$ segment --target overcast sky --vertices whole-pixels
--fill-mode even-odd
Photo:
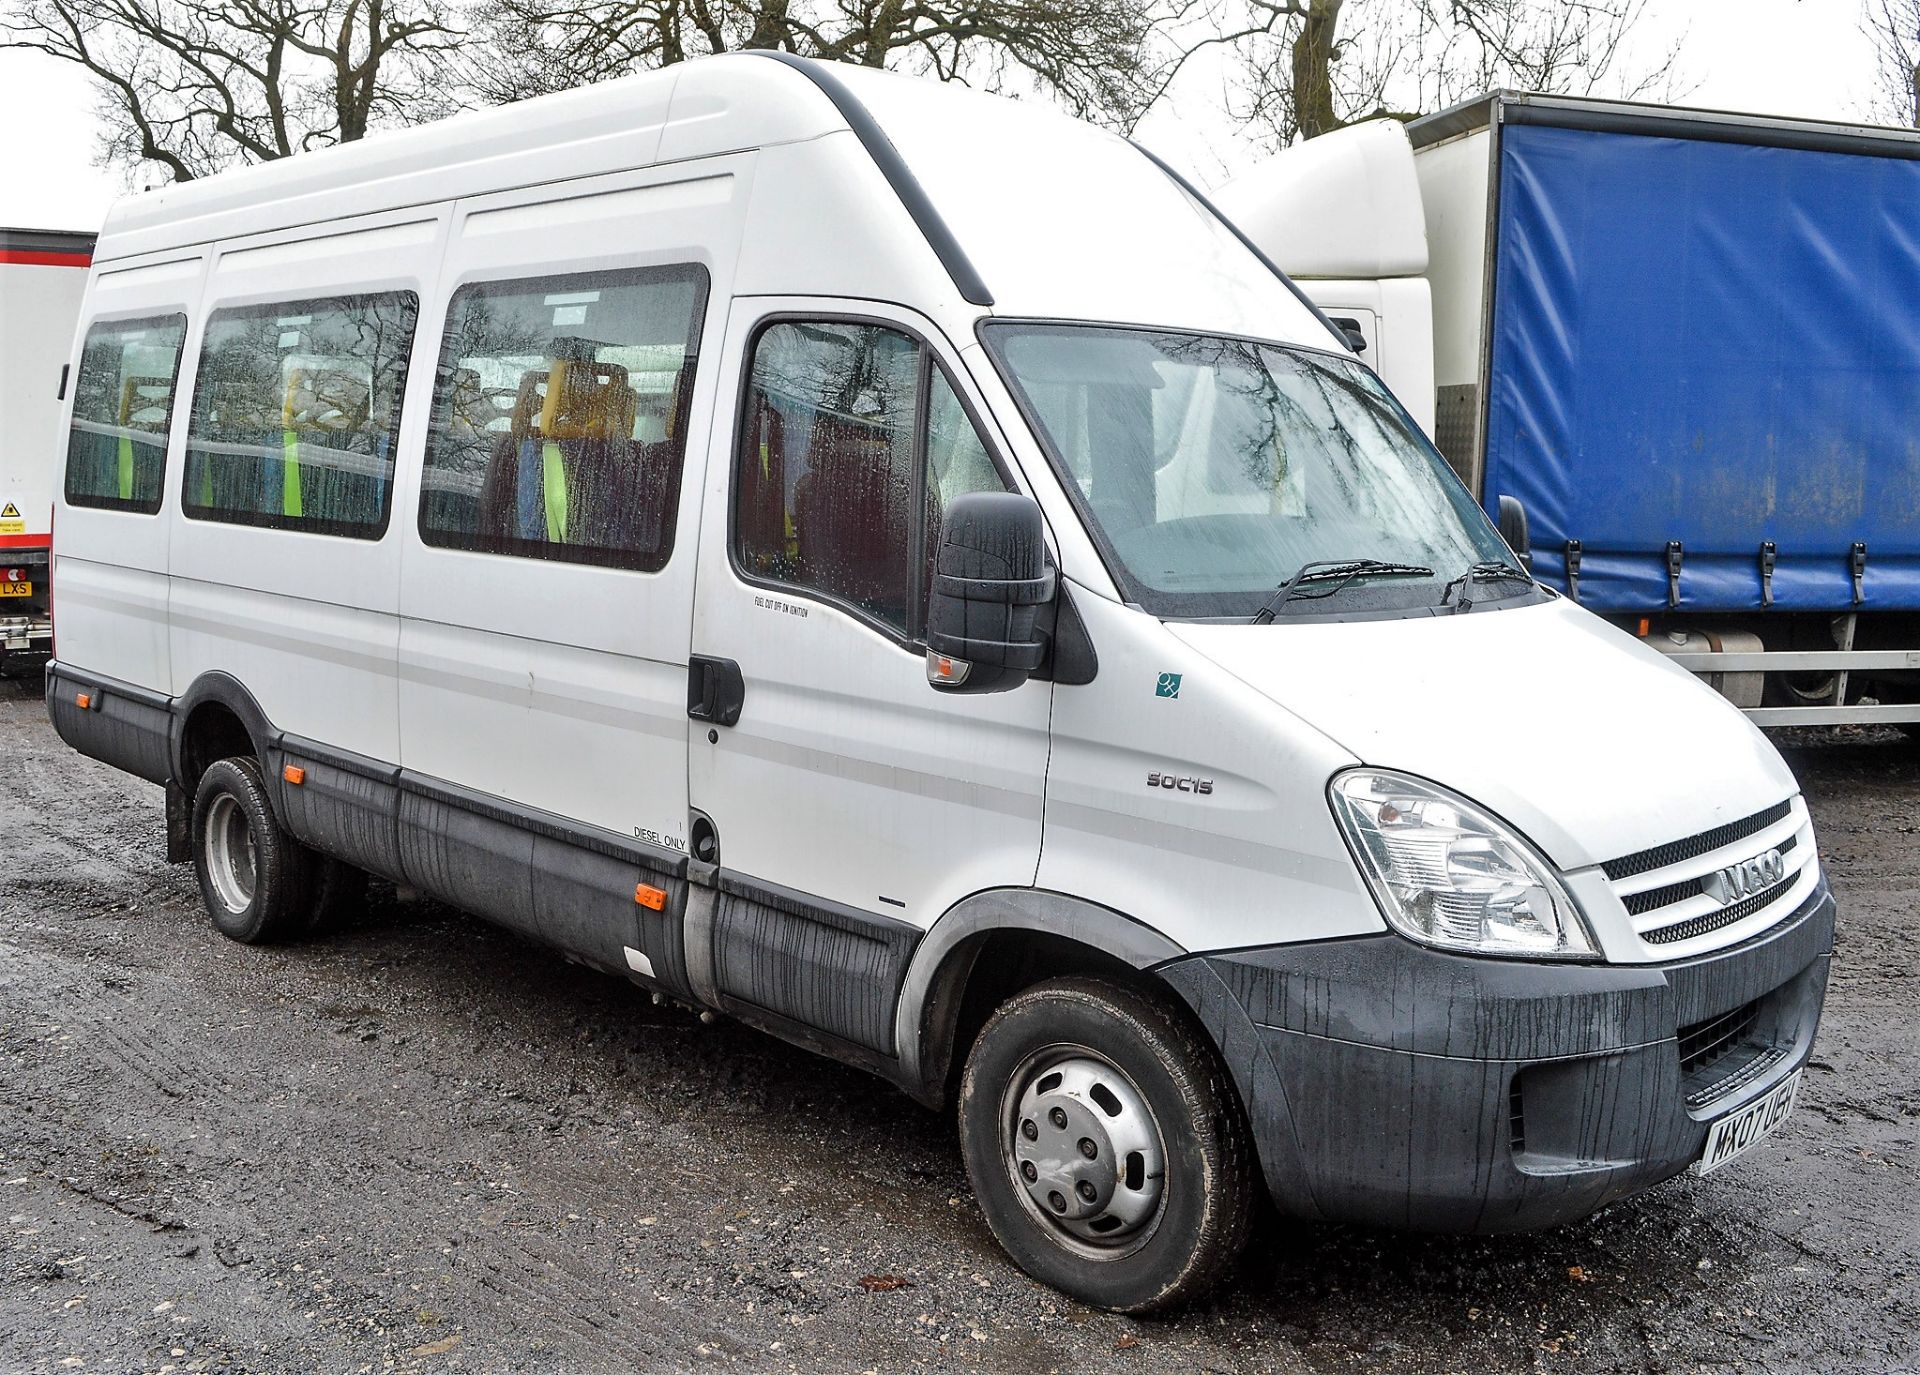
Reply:
[[[1648,0],[1647,16],[1635,40],[1653,51],[1680,42],[1679,79],[1689,105],[1817,118],[1859,120],[1866,114],[1874,89],[1874,53],[1861,24],[1867,0]],[[110,201],[122,191],[122,175],[94,167],[98,138],[93,95],[79,70],[33,53],[0,49],[0,226],[96,229]],[[1195,68],[1184,76],[1172,99],[1149,116],[1138,135],[1163,155],[1187,168],[1204,184],[1213,185],[1248,166],[1259,154],[1227,116],[1224,73]]]

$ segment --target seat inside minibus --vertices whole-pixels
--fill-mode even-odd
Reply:
[[[593,341],[555,338],[545,366],[521,372],[507,426],[494,445],[482,491],[480,528],[494,538],[603,548],[648,557],[671,544],[670,525],[676,510],[674,442],[679,385],[678,373],[667,389],[660,442],[648,443],[636,437],[642,424],[641,401],[627,366],[596,360]]]

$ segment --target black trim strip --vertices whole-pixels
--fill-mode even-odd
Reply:
[[[890,1060],[896,1057],[897,1009],[912,957],[924,933],[908,922],[871,913],[723,870],[716,875],[720,896],[708,937],[715,995],[722,1007],[739,1015],[776,1019],[781,1035],[802,1027],[831,1044],[849,1046]]]
[[[1619,880],[1702,856],[1765,829],[1786,817],[1791,811],[1791,797],[1756,814],[1689,837],[1682,838],[1604,862],[1601,869],[1609,880]]]
[[[832,102],[878,167],[942,264],[964,300],[976,306],[991,307],[995,298],[905,161],[876,120],[824,63],[781,51],[754,49],[749,54],[775,60],[806,77]]]
[[[721,892],[785,910],[805,911],[810,919],[878,940],[916,943],[926,932],[907,921],[850,907],[723,868],[717,870],[715,885]]]
[[[1670,906],[1705,892],[1705,876],[1697,876],[1663,887],[1627,895],[1623,900],[1629,915],[1638,916]],[[1792,852],[1797,842],[1797,836],[1790,835],[1774,848],[1783,856]]]
[[[1716,911],[1643,933],[1641,939],[1648,945],[1670,944],[1703,936],[1750,917],[1782,898],[1800,879],[1801,873],[1797,871],[1785,880],[1771,888]],[[1799,915],[1797,910],[1788,916]]]
[[[402,772],[399,766],[385,763],[372,758],[321,744],[317,741],[288,732],[276,732],[273,744],[285,753],[318,763],[325,764],[351,774],[389,785],[397,785]]]
[[[54,678],[64,679],[81,687],[87,687],[128,698],[148,707],[163,711],[171,711],[175,701],[167,695],[114,678],[90,672],[81,671],[62,661],[52,660],[45,666],[45,675],[50,684]]]
[[[1136,141],[1128,141],[1191,198],[1228,229],[1243,246],[1250,252],[1296,297],[1339,343],[1338,352],[1357,357],[1346,335],[1256,243],[1202,193],[1172,167],[1146,147]]]
[[[402,769],[398,775],[399,790],[540,836],[621,860],[640,864],[676,878],[685,878],[689,858],[683,853],[595,828],[583,827],[543,811],[522,806],[461,786]]]

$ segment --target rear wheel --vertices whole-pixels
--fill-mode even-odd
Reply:
[[[280,829],[268,801],[258,766],[251,758],[235,757],[217,761],[207,768],[196,790],[191,829],[194,864],[207,910],[221,933],[243,943],[265,943],[286,938],[305,928],[317,908],[317,857]]]
[[[1031,1275],[1093,1306],[1132,1314],[1164,1309],[1202,1294],[1226,1273],[1246,1244],[1256,1195],[1256,1168],[1244,1116],[1216,1052],[1165,999],[1099,978],[1070,978],[1044,982],[1013,997],[992,1016],[976,1041],[963,1074],[959,1110],[963,1155],[984,1215],[1003,1248]]]

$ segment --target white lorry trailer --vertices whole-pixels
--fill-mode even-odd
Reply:
[[[54,489],[58,472],[64,361],[83,297],[94,241],[92,234],[0,228],[0,668],[11,655],[48,653],[52,635],[47,584]]]

